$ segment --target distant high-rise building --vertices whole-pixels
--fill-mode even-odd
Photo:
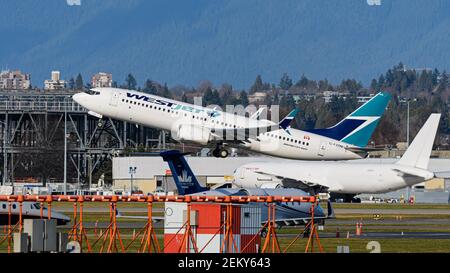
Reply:
[[[60,71],[52,71],[51,74],[51,80],[46,80],[44,81],[44,85],[46,90],[53,90],[64,89],[66,84],[66,82],[65,81],[60,79]]]
[[[22,71],[18,70],[12,71],[6,70],[8,71],[4,71],[0,72],[0,89],[29,89],[31,85],[30,74],[25,74],[20,72]]]
[[[112,87],[112,74],[108,73],[100,72],[93,76],[91,80],[91,84],[93,88],[100,87]]]

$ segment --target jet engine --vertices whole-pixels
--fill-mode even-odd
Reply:
[[[280,183],[275,182],[273,183],[265,183],[260,186],[260,188],[265,189],[276,189],[283,188],[283,185]]]
[[[190,124],[183,125],[183,124],[179,126],[176,136],[178,141],[189,141],[201,144],[202,145],[206,145],[212,138],[211,133],[209,129],[203,127]]]
[[[273,189],[282,188],[284,183],[278,178],[273,176],[257,173],[257,170],[245,166],[241,166],[235,170],[234,175],[234,180],[233,182],[236,186],[244,188],[258,188]]]

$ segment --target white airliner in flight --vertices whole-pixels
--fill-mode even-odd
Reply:
[[[391,97],[388,93],[379,93],[340,122],[332,127],[324,129],[303,130],[291,129],[289,125],[298,111],[294,110],[278,124],[272,121],[259,119],[216,110],[135,91],[115,88],[95,88],[86,92],[76,93],[72,99],[88,110],[90,114],[100,118],[104,116],[145,126],[171,131],[173,138],[180,141],[187,141],[206,145],[212,143],[217,145],[212,154],[217,157],[227,157],[229,153],[224,144],[238,144],[251,150],[274,156],[293,159],[316,160],[335,160],[358,159],[365,157],[367,153],[366,146],[381,117]]]
[[[272,188],[283,187],[295,187],[314,192],[327,192],[343,194],[382,193],[388,192],[426,181],[434,178],[434,173],[428,170],[428,165],[441,114],[431,114],[401,159],[393,163],[375,163],[366,159],[359,162],[350,161],[328,162],[295,161],[287,162],[258,162],[246,164],[236,169],[234,176],[234,184],[240,187]]]

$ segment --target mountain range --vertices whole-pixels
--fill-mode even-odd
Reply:
[[[147,78],[173,86],[178,85],[197,86],[201,80],[209,80],[215,84],[229,83],[238,89],[248,88],[259,73],[265,81],[278,83],[283,73],[287,73],[296,81],[303,74],[312,79],[327,79],[335,84],[346,78],[355,78],[367,85],[370,80],[399,62],[403,62],[409,68],[431,68],[448,69],[450,64],[450,1],[444,0],[215,0],[22,0],[0,0],[2,15],[0,19],[0,69],[19,69],[32,75],[33,86],[42,86],[43,80],[49,78],[51,70],[60,70],[63,78],[67,79],[81,72],[85,80],[98,71],[112,72],[115,82],[123,83],[127,74],[133,73],[141,86]],[[81,5],[68,5],[77,1]]]

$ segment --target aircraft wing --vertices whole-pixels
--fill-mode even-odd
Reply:
[[[303,177],[297,173],[294,173],[282,171],[281,172],[282,168],[273,168],[269,169],[265,169],[264,171],[259,170],[254,172],[259,174],[273,176],[287,183],[292,183],[294,187],[303,186],[299,188],[318,188],[316,187],[325,188],[329,188],[333,185],[323,179],[319,178],[307,178]],[[288,187],[292,187],[289,184]]]
[[[268,132],[282,129],[287,131],[289,133],[288,129],[295,116],[298,113],[299,109],[294,109],[282,120],[278,124],[271,122],[267,122],[269,123],[258,127],[236,128],[210,128],[212,134],[216,139],[223,140],[233,140],[238,142],[242,142],[250,138],[257,138],[258,135]]]
[[[274,221],[278,227],[289,226],[293,226],[306,225],[311,219],[311,217],[305,217],[303,218],[278,218]],[[328,206],[328,211],[326,216],[322,217],[315,217],[313,218],[317,220],[334,219],[335,215],[334,210],[332,206],[331,201],[327,200]],[[263,222],[264,225],[267,222]]]
[[[258,119],[259,117],[266,108],[265,107],[261,107],[260,109],[251,116],[250,115],[250,119]]]
[[[376,151],[381,151],[385,150],[385,148],[381,148],[363,147],[347,147],[349,148],[344,148],[347,150],[356,154],[357,154],[363,158],[367,157],[369,152]]]
[[[420,173],[416,173],[409,171],[402,170],[398,168],[394,169],[393,170],[398,173],[403,177],[406,178],[416,178],[425,179],[424,175],[426,174]]]
[[[228,140],[226,141],[232,140],[238,142],[242,142],[250,138],[257,138],[257,136],[263,133],[281,129],[277,125],[256,127],[242,128],[232,128],[228,129],[224,128],[211,128],[211,133],[216,139],[221,140]]]
[[[146,220],[149,218],[146,216],[140,216],[122,215],[117,209],[116,212],[116,218],[131,219],[139,219]],[[164,217],[162,216],[153,216],[152,218],[152,222],[156,222],[154,223],[160,222],[164,220]]]
[[[437,172],[434,172],[435,176],[438,178],[450,178],[450,171],[441,171]]]

